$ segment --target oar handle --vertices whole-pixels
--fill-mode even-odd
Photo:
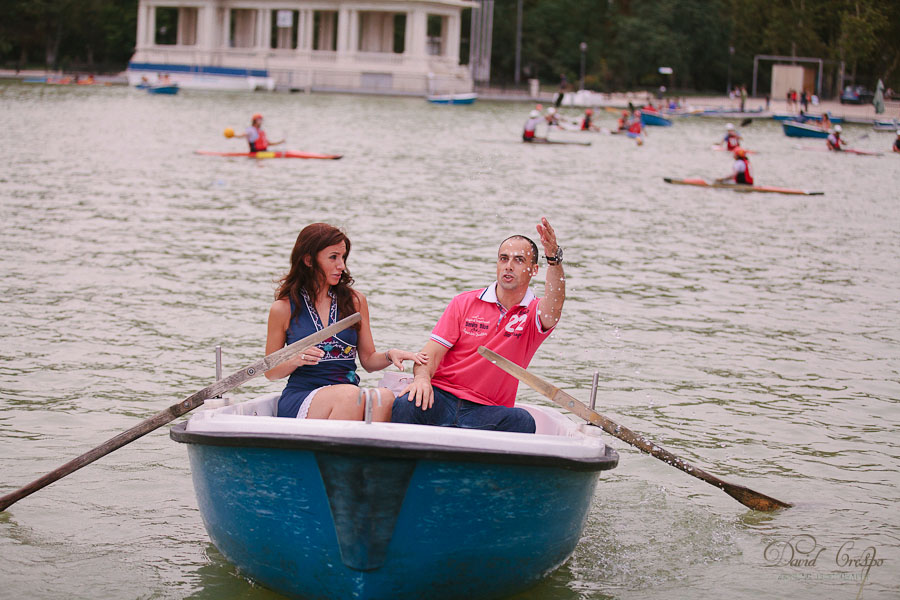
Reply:
[[[664,449],[657,444],[625,427],[617,424],[603,415],[593,410],[572,396],[484,346],[479,346],[478,352],[501,369],[525,383],[555,403],[587,421],[601,428],[609,434],[687,473],[721,489],[746,506],[757,510],[768,511],[793,506],[783,502],[741,486],[727,482],[693,465],[681,458]]]
[[[185,414],[201,405],[206,400],[223,394],[283,363],[306,348],[324,341],[357,323],[361,318],[360,312],[354,314],[275,352],[212,384],[123,432],[47,474],[11,493],[0,497],[0,513],[19,500],[31,494],[102,457]]]

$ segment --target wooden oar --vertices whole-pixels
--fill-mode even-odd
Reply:
[[[12,504],[146,434],[168,423],[203,404],[205,400],[221,395],[281,364],[308,347],[317,344],[350,327],[361,319],[360,312],[354,314],[275,352],[212,384],[116,436],[27,485],[0,498],[0,511],[4,511]]]
[[[595,412],[570,395],[487,348],[480,346],[478,352],[500,368],[528,385],[549,399],[587,421],[601,428],[609,434],[630,444],[664,462],[719,488],[745,506],[760,511],[770,511],[793,506],[792,504],[781,501],[739,485],[729,483],[694,466],[649,440]]]

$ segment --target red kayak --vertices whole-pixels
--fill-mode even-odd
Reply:
[[[830,148],[824,147],[799,146],[799,145],[794,148],[807,151],[816,151],[831,152],[847,154],[852,154],[868,156],[879,156],[883,154],[882,152],[865,150],[852,148],[843,148],[838,151],[832,151]]]
[[[754,192],[775,193],[797,195],[823,195],[825,192],[817,191],[810,191],[768,186],[748,185],[744,184],[709,182],[700,178],[686,179],[663,178],[667,183],[714,188],[729,189],[740,192]]]
[[[207,151],[197,150],[196,154],[208,156],[235,157],[246,157],[259,159],[278,158],[319,159],[330,159],[334,160],[342,158],[342,155],[323,154],[298,151],[264,151],[252,153],[250,152],[225,152]]]
[[[734,152],[734,150],[728,150],[727,147],[720,145],[713,145],[712,144],[711,149],[717,151],[721,151]],[[755,154],[758,152],[756,151],[750,150],[746,150],[747,154]]]

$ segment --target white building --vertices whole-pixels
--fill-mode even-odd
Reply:
[[[139,0],[136,49],[128,68],[129,83],[154,82],[164,74],[183,87],[247,89],[278,88],[312,91],[340,91],[414,95],[464,93],[474,89],[469,67],[459,64],[462,10],[478,6],[470,0]]]

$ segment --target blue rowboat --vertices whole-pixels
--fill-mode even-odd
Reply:
[[[178,93],[179,89],[178,84],[168,84],[164,85],[151,85],[147,86],[146,90],[151,94],[160,94],[173,95]]]
[[[245,575],[291,598],[420,599],[484,599],[510,595],[531,586],[568,560],[581,537],[601,471],[616,467],[619,455],[603,443],[598,427],[576,423],[552,408],[518,404],[536,416],[537,434],[527,434],[382,423],[274,418],[278,392],[240,404],[205,410],[170,429],[171,438],[187,445],[199,510],[213,544]]]
[[[462,93],[460,94],[438,95],[431,95],[427,96],[427,100],[432,103],[441,104],[473,104],[477,98],[477,93]]]
[[[818,115],[804,114],[802,118],[805,120],[801,121],[800,115],[788,114],[772,114],[772,119],[783,122],[788,121],[809,122],[807,121],[821,122],[823,117],[822,115]],[[832,124],[843,124],[843,117],[834,117],[828,116]]]
[[[784,121],[782,125],[785,134],[790,137],[821,138],[827,138],[828,134],[828,131],[819,126],[803,123]]]
[[[672,121],[656,113],[641,110],[641,121],[646,126],[672,126]]]

